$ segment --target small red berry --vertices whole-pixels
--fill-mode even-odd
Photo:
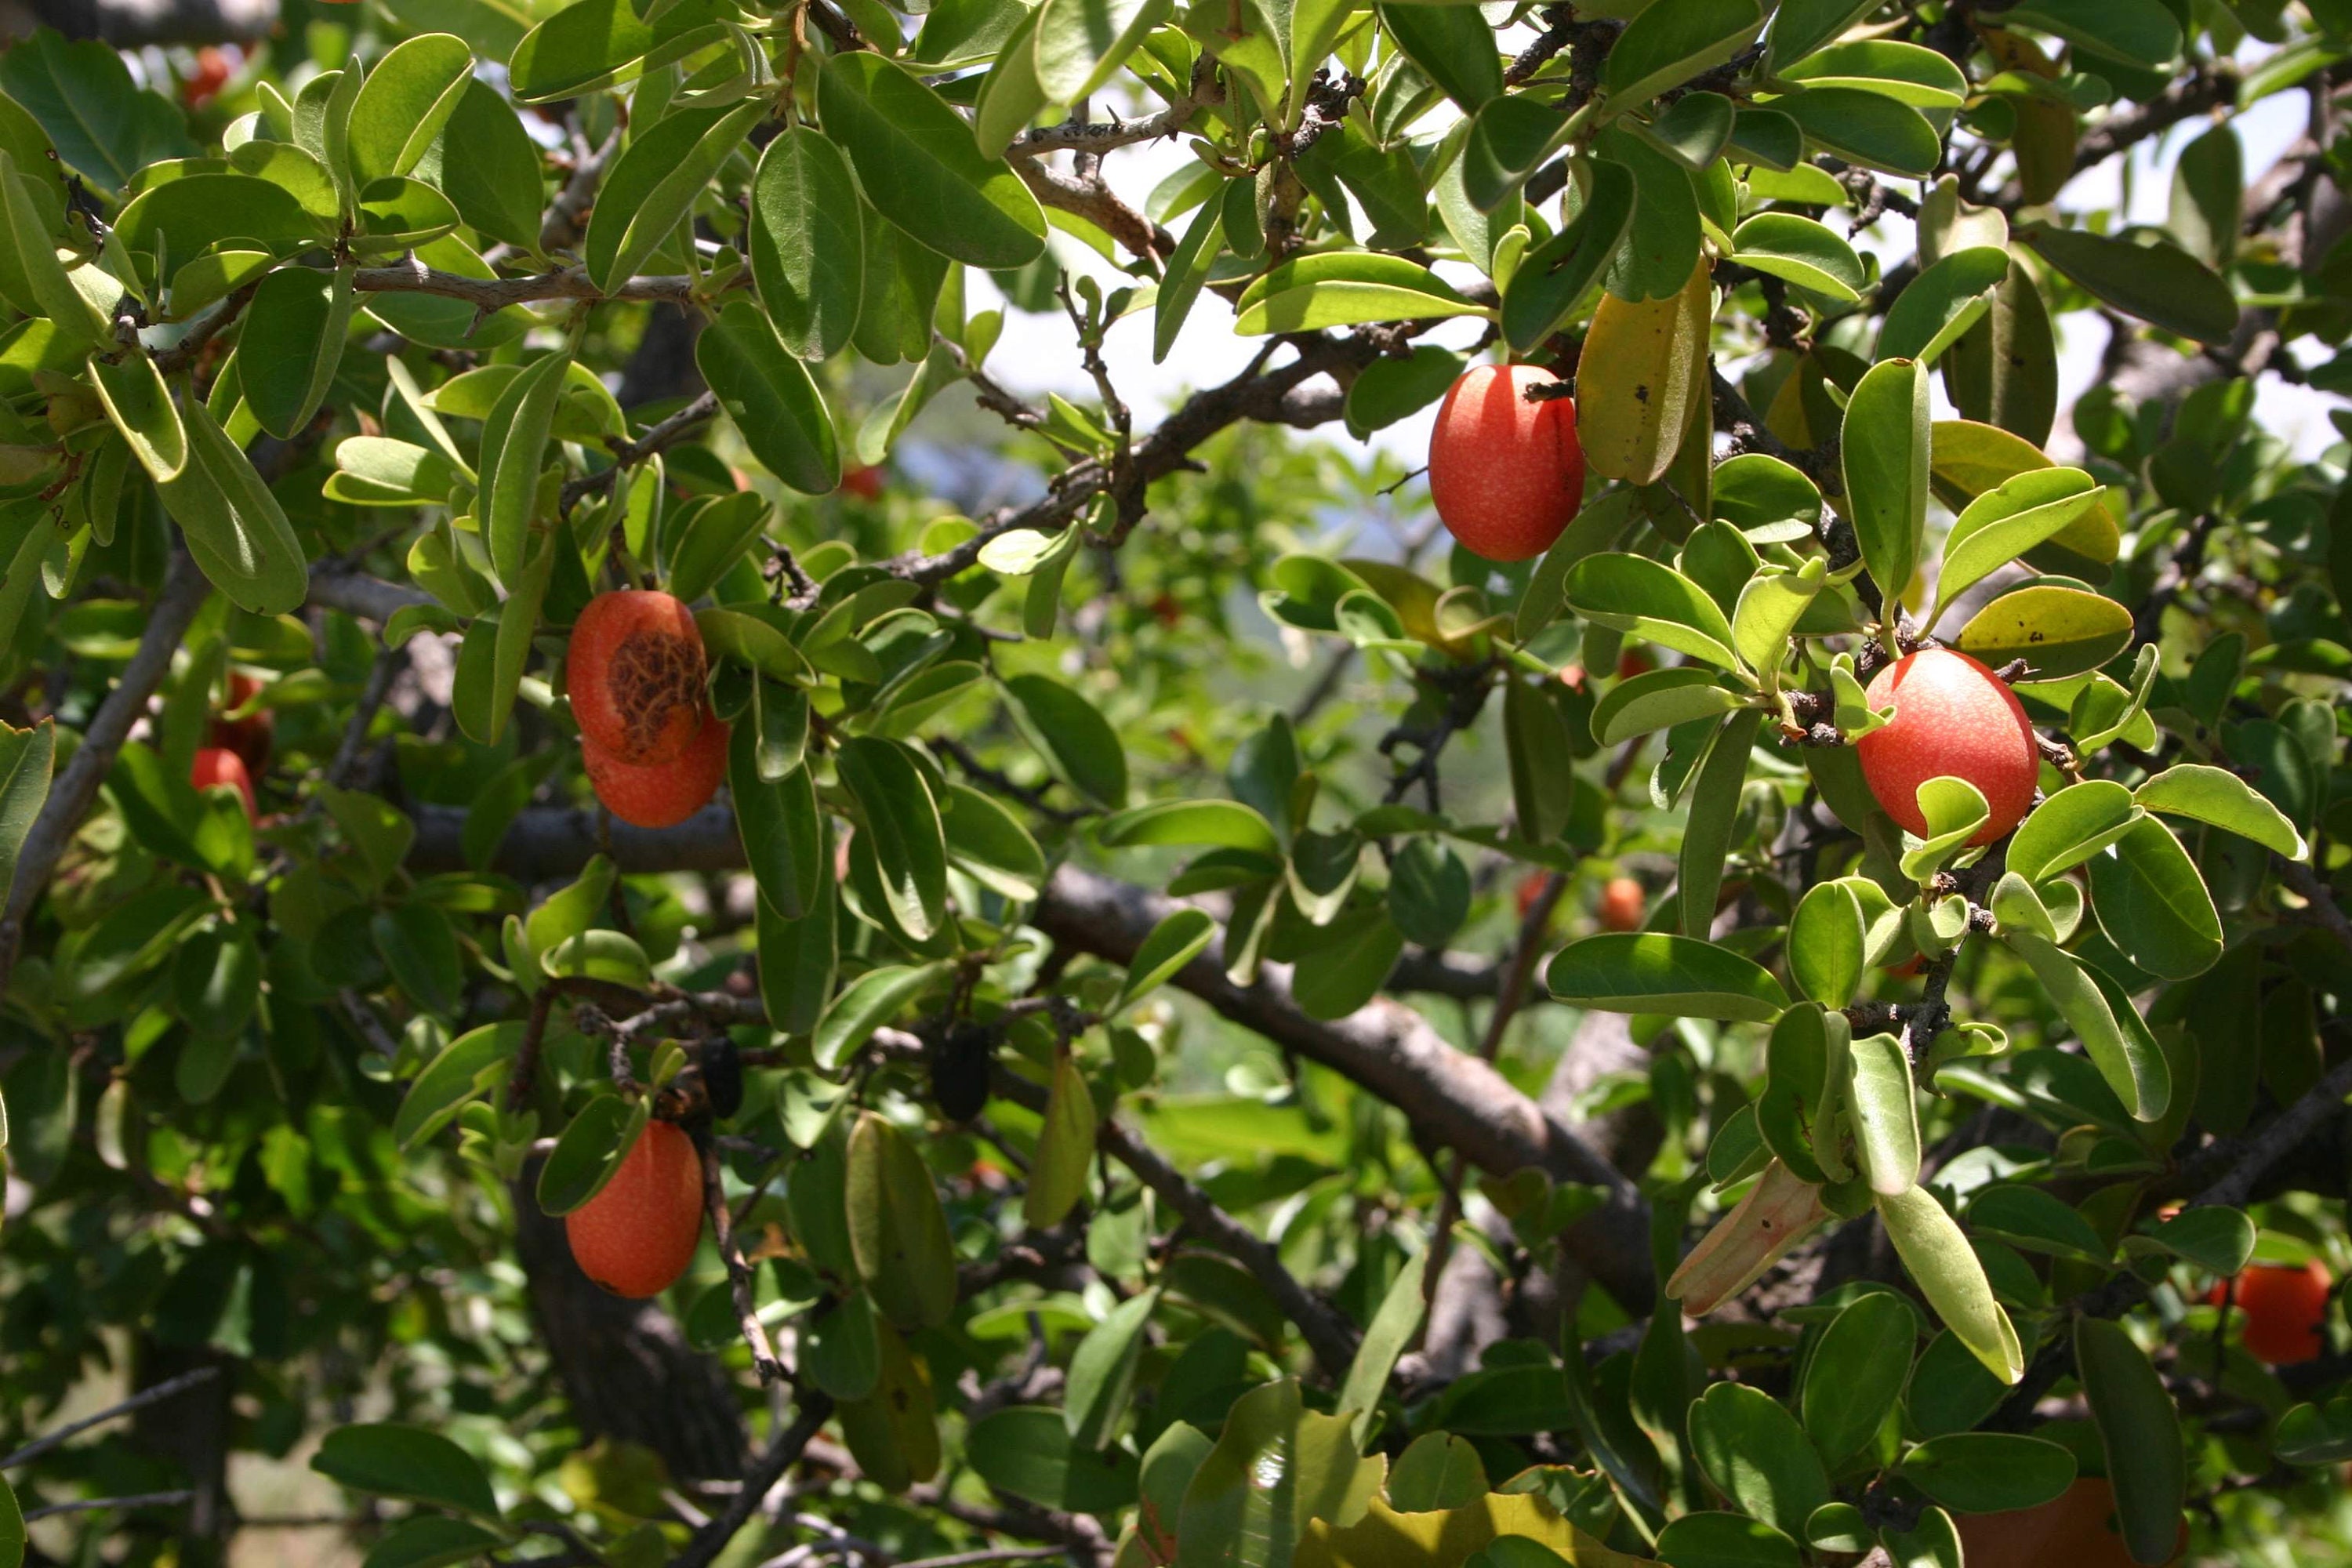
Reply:
[[[1598,906],[1599,923],[1608,931],[1631,932],[1642,930],[1646,915],[1646,894],[1641,883],[1633,878],[1621,876],[1611,879],[1603,888]]]
[[[257,816],[257,798],[245,763],[235,752],[220,747],[205,747],[195,752],[191,769],[191,783],[199,790],[232,786],[237,790],[249,822]]]
[[[2242,1315],[2242,1344],[2252,1356],[2268,1365],[2294,1364],[2316,1358],[2326,1349],[2323,1333],[2331,1280],[2327,1268],[2315,1260],[2302,1267],[2252,1265],[2236,1276],[2234,1303]],[[2209,1301],[2218,1306],[2230,1298],[2226,1286],[2217,1283],[2209,1295]]]

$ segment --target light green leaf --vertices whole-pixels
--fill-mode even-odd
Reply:
[[[1546,980],[1554,995],[1564,1002],[1616,1011],[1769,1023],[1788,1003],[1786,993],[1769,973],[1740,954],[1706,942],[1666,932],[1603,933],[1572,942],[1550,961]]]

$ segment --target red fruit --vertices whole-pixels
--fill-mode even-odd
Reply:
[[[1875,676],[1866,692],[1873,708],[1895,707],[1894,719],[1857,742],[1861,767],[1873,794],[1888,815],[1915,836],[1927,837],[1928,825],[1916,801],[1916,788],[1929,778],[1947,775],[1963,779],[1982,792],[1990,809],[1990,819],[1969,843],[1983,846],[2009,833],[2027,812],[2037,786],[2039,751],[2030,721],[2016,695],[1982,663],[1959,652],[1932,647],[1905,656]]]
[[[683,1275],[698,1244],[703,1211],[703,1177],[699,1157],[688,1135],[671,1122],[650,1121],[602,1191],[565,1217],[566,1235],[572,1255],[584,1274],[607,1291],[625,1298],[644,1299],[657,1295]]]
[[[1604,885],[1598,906],[1599,920],[1604,930],[1616,932],[1632,932],[1643,929],[1646,913],[1646,895],[1642,884],[1633,879],[1622,876],[1612,879]]]
[[[2331,1278],[2325,1267],[2315,1260],[2300,1268],[2272,1265],[2253,1265],[2242,1271],[2235,1280],[2234,1302],[2242,1316],[2242,1344],[2257,1360],[2273,1366],[2307,1362],[2322,1354],[2326,1347],[2322,1329],[2326,1318]],[[2219,1306],[2228,1299],[2224,1285],[2217,1284],[2207,1300]]]
[[[267,771],[272,752],[274,736],[274,712],[264,708],[243,719],[214,718],[208,727],[208,744],[236,752],[243,761],[249,774],[259,775]],[[233,710],[250,700],[261,689],[260,681],[241,672],[231,673],[226,708]]]
[[[704,707],[701,727],[682,755],[668,763],[639,767],[614,758],[583,736],[583,756],[593,788],[604,806],[624,822],[644,828],[664,828],[680,824],[709,802],[726,773],[730,727]]]
[[[1518,918],[1524,921],[1542,894],[1550,873],[1539,869],[1528,872],[1519,880],[1515,889],[1515,901]]]
[[[879,466],[858,466],[844,470],[839,488],[845,492],[868,501],[878,500],[884,491],[887,475]]]
[[[702,729],[706,665],[702,640],[690,610],[675,596],[656,591],[628,590],[600,595],[583,611],[571,635],[567,661],[567,690],[583,738],[612,759],[643,768],[676,761]]]
[[[1655,668],[1654,661],[1648,654],[1639,649],[1629,648],[1622,651],[1617,662],[1616,674],[1618,679],[1624,679],[1647,672]]]
[[[2059,1498],[2034,1509],[1988,1514],[1956,1514],[1965,1562],[2011,1568],[2133,1568],[2134,1562],[2114,1521],[2115,1500],[2111,1484],[2102,1478],[2080,1478]],[[2188,1526],[2184,1520],[2179,1531],[2184,1547]]]
[[[198,49],[194,68],[180,87],[183,102],[191,109],[199,108],[216,94],[231,75],[229,64],[219,49],[208,46]]]
[[[235,752],[218,747],[205,747],[195,752],[191,769],[191,782],[199,791],[219,786],[233,786],[239,792],[249,822],[257,816],[257,799],[245,762]]]
[[[1927,965],[1924,955],[1916,952],[1906,959],[1882,966],[1885,973],[1897,978],[1906,978],[1915,976],[1922,973]]]
[[[1460,543],[1488,561],[1507,562],[1532,558],[1549,547],[1581,506],[1585,471],[1572,401],[1565,396],[1531,402],[1522,395],[1528,388],[1557,386],[1559,379],[1543,368],[1523,365],[1475,365],[1458,377],[1441,405],[1432,435],[1428,473],[1433,500],[1442,521]]]

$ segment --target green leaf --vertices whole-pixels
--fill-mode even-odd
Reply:
[[[506,1545],[506,1536],[470,1521],[441,1515],[417,1514],[400,1521],[385,1531],[370,1550],[362,1568],[448,1568],[455,1564],[473,1562]]]
[[[2122,836],[2141,816],[2126,786],[2106,780],[2085,780],[2051,795],[2022,821],[2012,838],[2007,859],[2008,868],[2038,885],[2085,861]]]
[[[1947,112],[1958,109],[1970,89],[1958,66],[1933,48],[1887,38],[1866,38],[1831,44],[1779,73],[1783,79],[1811,86],[1840,86],[1874,92],[1929,112]]]
[[[820,1070],[833,1072],[849,1061],[878,1028],[890,1021],[939,980],[944,972],[939,964],[880,968],[868,971],[842,990],[815,1028],[812,1042],[814,1058]]]
[[[496,608],[476,618],[460,653],[453,710],[463,732],[483,745],[496,745],[502,737],[512,712],[538,626],[541,609],[562,541],[551,535],[511,584],[509,597]]]
[[[2028,469],[1979,494],[1960,512],[1945,542],[1935,608],[1928,620],[1929,626],[1969,587],[2067,527],[2096,501],[2101,489],[2089,474],[2075,468]]]
[[[1979,1190],[1971,1198],[1967,1215],[1971,1231],[1995,1237],[2022,1249],[2068,1258],[2104,1268],[2113,1253],[2086,1218],[2062,1200],[2042,1189],[2020,1184],[1993,1184]]]
[[[2334,1465],[2352,1457],[2352,1400],[2340,1396],[2329,1400],[2324,1407],[2304,1403],[2294,1406],[2279,1418],[2273,1436],[2273,1447],[2279,1458],[2291,1464],[2305,1466]]]
[[[1612,1011],[1770,1023],[1788,1004],[1786,993],[1768,972],[1737,952],[1709,942],[1666,932],[1602,933],[1572,942],[1549,962],[1546,984],[1560,1001]]]
[[[1643,672],[1616,683],[1594,706],[1591,721],[1592,736],[1603,745],[1615,745],[1637,736],[1726,713],[1740,704],[1741,694],[1724,684],[1715,671],[1699,667],[1675,666]]]
[[[1339,1528],[1361,1519],[1378,1489],[1381,1466],[1359,1458],[1350,1416],[1303,1410],[1297,1381],[1283,1379],[1244,1394],[1228,1413],[1221,1436],[1190,1479],[1175,1525],[1176,1568],[1286,1568],[1310,1520],[1323,1520]]]
[[[1133,1504],[1137,1495],[1137,1460],[1131,1453],[1116,1447],[1092,1452],[1073,1439],[1066,1426],[1064,1412],[1042,1406],[1014,1406],[992,1413],[972,1426],[966,1438],[964,1454],[974,1470],[992,1488],[1045,1508],[1108,1516]]]
[[[1777,685],[1787,647],[1826,579],[1826,562],[1809,557],[1795,571],[1770,566],[1756,572],[1741,588],[1732,614],[1734,648],[1751,668],[1766,676],[1769,685]]]
[[[571,1119],[541,1167],[535,1194],[542,1213],[561,1216],[583,1207],[601,1191],[644,1131],[647,1118],[645,1100],[626,1100],[613,1093],[598,1092]]]
[[[494,572],[510,588],[522,575],[530,529],[535,514],[540,476],[558,401],[569,373],[571,355],[560,351],[538,358],[509,381],[491,408],[482,428],[476,509]]]
[[[1004,685],[1015,722],[1060,779],[1083,796],[1114,811],[1124,805],[1129,787],[1126,756],[1118,734],[1098,710],[1078,692],[1047,676],[1032,673],[1011,677]]]
[[[840,458],[831,416],[805,366],[787,348],[759,308],[740,300],[731,301],[696,341],[696,363],[721,405],[758,460],[787,486],[807,494],[828,493],[840,483]]]
[[[961,784],[949,784],[941,818],[950,860],[984,886],[1008,899],[1023,902],[1034,901],[1048,871],[1042,849],[1016,816],[992,797]]]
[[[1559,231],[1524,254],[1503,292],[1502,324],[1507,340],[1518,353],[1533,352],[1565,322],[1617,250],[1633,222],[1637,198],[1633,172],[1622,163],[1602,159],[1589,163],[1589,188],[1570,187],[1578,203]],[[1443,14],[1467,16],[1470,12],[1448,10]]]
[[[1341,917],[1330,922],[1322,943],[1298,958],[1293,975],[1293,995],[1300,1009],[1311,1017],[1327,1021],[1346,1017],[1370,1003],[1388,979],[1402,952],[1404,938],[1381,906],[1374,906]]]
[[[1833,1008],[1848,1006],[1859,988],[1865,966],[1865,929],[1864,912],[1853,889],[1842,879],[1817,883],[1806,890],[1790,921],[1787,941],[1790,975],[1802,995]]]
[[[1107,848],[1142,846],[1208,846],[1241,848],[1270,854],[1279,853],[1280,845],[1270,824],[1255,811],[1239,802],[1210,799],[1152,802],[1106,816],[1097,828],[1099,840]]]
[[[1159,921],[1136,951],[1117,1005],[1120,1010],[1171,979],[1204,949],[1216,934],[1215,921],[1205,910],[1189,907],[1177,910]]]
[[[1907,360],[1885,360],[1873,366],[1854,387],[1847,408],[1842,439],[1842,467],[1850,513],[1864,563],[1885,596],[1888,626],[1910,584],[1922,550],[1929,491],[1930,418],[1928,382],[1923,366]]]
[[[2130,1001],[2117,991],[2113,998],[2095,970],[2086,969],[2045,939],[2026,931],[2011,931],[2002,938],[2024,958],[2053,1004],[2081,1040],[2093,1063],[2130,1114],[2141,1121],[2153,1121],[2163,1115],[2170,1095],[2169,1071],[2164,1058]],[[2124,1003],[2119,1016],[2113,1004],[2116,997]]]
[[[467,224],[485,237],[533,250],[538,246],[544,194],[541,155],[511,104],[493,88],[470,75],[438,139],[415,168],[416,176],[442,189]]]
[[[1765,716],[1759,709],[1745,709],[1735,712],[1723,722],[1694,775],[1678,858],[1678,900],[1683,935],[1704,940],[1710,933],[1754,743]]]
[[[1763,9],[1755,0],[1685,0],[1678,4],[1645,7],[1636,15],[1610,50],[1602,80],[1612,111],[1621,112],[1641,107],[1647,99],[1728,61],[1754,38],[1762,26]]]
[[[1765,63],[1767,74],[1778,73],[1839,37],[1859,18],[1876,8],[1875,0],[1785,0],[1776,13]]]
[[[1548,680],[1540,688],[1521,678],[1506,682],[1502,722],[1518,836],[1535,844],[1554,842],[1567,829],[1575,800],[1574,746],[1564,714],[1544,688],[1557,685]]]
[[[111,364],[95,353],[89,362],[91,382],[107,414],[142,468],[159,485],[174,479],[184,470],[189,455],[188,434],[169,388],[153,362],[145,353],[133,351]]]
[[[910,1329],[940,1326],[953,1313],[957,1291],[956,1258],[930,1172],[911,1140],[882,1117],[871,1111],[859,1114],[849,1135],[845,1186],[850,1243],[856,1266],[878,1310],[890,1323]]]
[[[2139,968],[2164,980],[2186,980],[2208,970],[2222,954],[2222,932],[2218,914],[2198,870],[2170,830],[2155,817],[2144,816],[2130,826],[2108,848],[2088,860],[2091,900],[2103,930]]]
[[[1286,262],[1252,282],[1239,298],[1234,331],[1245,336],[1303,331],[1373,321],[1434,319],[1483,313],[1483,310],[1428,268],[1404,258],[1361,251],[1344,250],[1311,254]]]
[[[1914,1185],[1899,1195],[1878,1194],[1874,1203],[1903,1266],[1949,1330],[2002,1384],[2013,1385],[2024,1375],[2024,1357],[2014,1327],[1994,1297],[1981,1264],[1964,1234],[1927,1187]]]
[[[405,175],[415,169],[458,107],[473,79],[474,52],[462,39],[446,33],[427,33],[395,45],[373,66],[352,103],[348,133],[350,173],[358,186],[386,175]]]
[[[1210,201],[1200,209],[1171,254],[1154,302],[1153,363],[1164,362],[1201,292],[1223,245],[1223,204]]]
[[[341,360],[353,304],[352,269],[343,267],[331,273],[290,266],[268,274],[255,290],[238,342],[236,363],[239,384],[247,405],[265,431],[289,440],[307,427],[324,402]]]
[[[1830,1500],[1829,1483],[1822,1461],[1803,1428],[1783,1405],[1758,1389],[1732,1382],[1717,1382],[1688,1407],[1688,1431],[1693,1452],[1712,1484],[1744,1512],[1776,1527],[1800,1531],[1812,1510]]]
[[[1360,1343],[1339,1393],[1336,1409],[1355,1414],[1354,1435],[1359,1443],[1366,1436],[1395,1364],[1420,1328],[1425,1307],[1424,1285],[1427,1253],[1419,1254],[1407,1261],[1391,1282]]]
[[[803,360],[829,359],[846,346],[858,319],[865,262],[864,228],[859,219],[857,189],[846,158],[836,144],[807,125],[793,125],[777,135],[763,151],[751,183],[748,250],[760,300],[781,342],[792,355]],[[822,422],[829,438],[830,420]]]
[[[587,271],[599,289],[608,291],[632,276],[690,216],[695,204],[728,157],[739,150],[747,132],[766,111],[767,105],[756,99],[732,107],[677,110],[646,131],[625,150],[599,189],[582,250]]]
[[[1721,606],[1695,582],[1661,563],[1631,553],[1605,552],[1582,559],[1569,570],[1563,587],[1568,605],[1591,620],[1729,669],[1739,668],[1732,627]]]
[[[1391,1507],[1411,1514],[1444,1511],[1467,1507],[1488,1493],[1488,1481],[1477,1450],[1469,1439],[1450,1432],[1432,1431],[1416,1437],[1395,1460],[1385,1489]]]
[[[772,1026],[789,1035],[807,1035],[815,1028],[832,992],[837,960],[837,899],[822,892],[802,918],[789,921],[777,913],[763,893],[757,900],[755,932],[761,995]]]
[[[1770,108],[1796,121],[1809,143],[1846,161],[1887,174],[1923,178],[1932,174],[1941,155],[1941,138],[1918,110],[1876,92],[1839,86],[1819,86],[1792,91],[1774,100]]]
[[[1889,1033],[1853,1040],[1850,1050],[1848,1096],[1855,1139],[1855,1153],[1874,1192],[1883,1196],[1900,1197],[1917,1182],[1921,1150],[1915,1091],[1908,1057],[1900,1040]]]
[[[1035,47],[1035,73],[1048,101],[1057,104],[1077,103],[1099,91],[1119,67],[1172,12],[1172,0],[1048,0],[1039,7]]]
[[[1046,226],[1044,214],[1026,186],[1002,160],[982,156],[969,125],[929,87],[871,51],[835,55],[826,59],[819,86],[819,104],[827,132],[847,151],[866,197],[886,218],[939,253],[973,266],[999,269],[1023,267],[1043,252]]]
[[[2075,1458],[2068,1448],[2045,1439],[2011,1433],[1967,1432],[1933,1438],[1910,1450],[1900,1466],[1901,1476],[1941,1504],[1965,1513],[1990,1513],[2032,1509],[2054,1500],[2073,1484],[2076,1470]]]
[[[2159,70],[2178,58],[2182,46],[2181,25],[2162,0],[2026,0],[2004,13],[2004,26],[2023,26],[2049,33],[2076,46],[2084,52],[2145,70]]]
[[[1381,23],[1405,58],[1469,115],[1504,91],[1503,73],[1493,30],[1474,7],[1392,3],[1374,6]]]
[[[2169,331],[2212,345],[2226,343],[2235,331],[2240,313],[2229,283],[2189,254],[2160,237],[2147,243],[2035,224],[2021,229],[2020,237],[2053,268],[2107,305]]]
[[[946,855],[943,827],[927,781],[909,752],[899,743],[866,735],[844,741],[835,759],[840,782],[858,805],[865,838],[877,860],[891,914],[904,930],[919,942],[940,929],[946,917]]]
[[[2189,1207],[2171,1218],[2155,1220],[2145,1226],[2144,1235],[2165,1250],[2209,1272],[2224,1277],[2232,1276],[2243,1268],[2252,1254],[2259,1235],[2252,1220],[2241,1210],[2221,1205],[2204,1205]]]
[[[1086,1336],[1071,1358],[1063,1414],[1068,1438],[1078,1450],[1101,1450],[1108,1445],[1129,1406],[1146,1338],[1145,1330],[1160,1297],[1158,1289],[1143,1290],[1115,1306]]]
[[[2006,279],[2011,266],[2006,250],[1995,246],[1967,247],[1944,256],[1924,269],[1890,306],[1875,349],[1877,359],[1910,359],[1924,364],[1934,364],[1990,308],[1990,293]]]
[[[241,448],[230,439],[202,404],[190,403],[183,418],[189,440],[190,459],[177,479],[159,487],[165,508],[180,524],[190,552],[208,579],[239,607],[257,615],[283,615],[302,605],[310,587],[307,561],[284,511]]]
[[[0,89],[37,121],[64,164],[93,185],[111,194],[149,165],[194,152],[179,109],[163,96],[138,89],[121,54],[108,43],[93,38],[72,42],[46,27],[16,39],[0,57]]]
[[[1861,261],[1850,244],[1821,222],[1788,212],[1766,212],[1745,220],[1734,233],[1735,250],[1732,259],[1751,269],[1779,278],[1837,304],[1857,301],[1866,277]]]
[[[446,1436],[420,1427],[393,1423],[342,1426],[329,1432],[310,1461],[310,1468],[355,1490],[425,1502],[488,1520],[500,1517],[488,1476],[478,1459]]]
[[[1860,1451],[1878,1434],[1910,1378],[1918,1330],[1913,1308],[1890,1292],[1873,1290],[1846,1305],[1822,1331],[1806,1363],[1800,1404],[1804,1429],[1825,1463],[1833,1468]]]
[[[2279,809],[2237,775],[2216,766],[2181,763],[2152,776],[2133,792],[2136,803],[2145,810],[2190,818],[2244,837],[2292,860],[2308,859],[2311,848],[2292,823]]]
[[[730,737],[729,778],[745,856],[762,896],[784,919],[798,920],[825,897],[824,881],[833,866],[821,853],[824,831],[809,771],[804,764],[772,784],[759,778],[760,742],[755,725],[740,725]]]
[[[641,20],[630,0],[579,0],[539,22],[515,47],[509,61],[509,74],[517,101],[531,104],[570,98],[635,77],[639,68],[678,58],[702,43],[718,42],[726,36],[719,22],[740,15],[730,0],[687,0],[652,12],[651,20]]]
[[[0,888],[11,887],[20,849],[48,795],[54,758],[56,730],[54,721],[47,719],[22,731],[0,722]],[[5,1146],[5,1110],[0,1110],[0,1146]]]
[[[1033,1156],[1023,1207],[1024,1221],[1034,1230],[1049,1230],[1057,1226],[1084,1195],[1096,1148],[1097,1113],[1086,1079],[1073,1054],[1065,1049],[1056,1055],[1042,1125]]]
[[[75,287],[54,246],[49,223],[41,211],[30,179],[18,169],[11,153],[0,148],[0,220],[5,220],[6,233],[0,236],[0,280],[11,303],[48,319],[55,331],[74,346],[103,342],[110,327],[96,307]]]
[[[1768,1523],[1729,1511],[1700,1510],[1682,1515],[1669,1522],[1657,1537],[1658,1560],[1675,1568],[1799,1568],[1805,1559],[1795,1540]]]

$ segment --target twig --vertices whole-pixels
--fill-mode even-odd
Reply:
[[[53,1450],[84,1431],[162,1402],[221,1375],[219,1367],[205,1366],[175,1376],[139,1392],[96,1413],[58,1428],[0,1458],[0,1471],[19,1467]]]
[[[619,150],[625,123],[616,124],[604,144],[592,152],[585,151],[584,138],[576,143],[583,150],[562,188],[550,206],[540,234],[540,248],[550,252],[569,247],[582,238],[581,219],[592,206],[604,170]]]
[[[192,1501],[196,1494],[192,1489],[135,1495],[69,1500],[26,1510],[22,1517],[26,1522],[72,1512],[184,1505]]]
[[[5,992],[22,945],[25,925],[64,851],[86,816],[127,737],[167,671],[196,613],[211,592],[211,585],[184,549],[175,550],[139,645],[86,729],[79,748],[57,777],[20,849],[4,911],[0,911],[0,994]]]
[[[634,439],[611,445],[614,461],[611,467],[569,479],[562,487],[561,507],[566,515],[588,495],[611,490],[626,469],[677,443],[694,429],[716,416],[719,409],[716,395],[707,390]]]
[[[408,658],[404,647],[386,647],[379,650],[362,691],[357,705],[325,774],[325,783],[339,787],[347,787],[368,732],[394,679]]]
[[[791,1374],[776,1354],[764,1325],[759,1320],[753,1273],[735,1238],[733,1220],[724,1199],[722,1172],[716,1150],[705,1140],[700,1149],[706,1211],[711,1226],[714,1241],[726,1266],[740,1328],[752,1352],[753,1366],[762,1384],[792,1381]]]
[[[798,1415],[791,1426],[779,1435],[742,1478],[740,1488],[724,1511],[696,1531],[683,1551],[672,1560],[669,1568],[707,1568],[759,1510],[767,1493],[800,1458],[831,1415],[835,1402],[816,1387],[804,1387],[800,1394]]]

